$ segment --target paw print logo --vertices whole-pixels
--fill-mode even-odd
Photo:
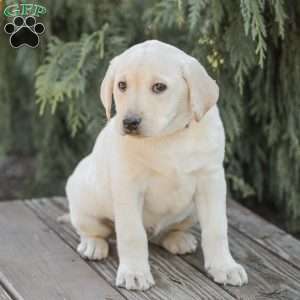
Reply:
[[[10,35],[10,43],[13,48],[18,48],[22,46],[27,46],[32,48],[36,48],[39,44],[39,36],[44,32],[45,28],[42,23],[36,23],[34,16],[29,16],[25,18],[21,17],[22,16],[18,16],[14,18],[12,23],[7,23],[4,28],[5,32]]]

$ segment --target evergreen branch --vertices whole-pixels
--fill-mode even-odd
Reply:
[[[275,20],[278,24],[279,28],[279,34],[282,39],[284,38],[284,25],[287,18],[284,7],[284,0],[270,0],[270,4],[274,7],[275,15]]]
[[[189,6],[188,7],[188,14],[189,28],[191,32],[194,31],[198,23],[200,18],[201,10],[205,8],[207,4],[207,0],[189,0],[188,2]]]
[[[264,60],[267,47],[265,40],[267,35],[265,23],[263,16],[263,13],[265,5],[265,0],[250,0],[252,1],[244,0],[240,0],[241,10],[242,15],[244,19],[244,24],[245,34],[248,35],[250,31],[252,39],[257,41],[256,53],[259,57],[259,66],[263,67]]]

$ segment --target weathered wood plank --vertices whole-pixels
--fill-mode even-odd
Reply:
[[[0,300],[12,300],[12,299],[8,294],[3,288],[3,287],[0,286]]]
[[[246,269],[249,277],[249,284],[240,288],[224,286],[224,289],[241,300],[272,299],[292,299],[290,300],[300,299],[300,274],[299,270],[261,246],[233,228],[229,228],[229,233],[230,245],[233,255]],[[184,259],[196,267],[203,271],[203,258],[200,249],[198,249],[196,255],[190,255],[184,256]],[[201,240],[201,235],[198,229],[194,229],[192,233],[196,234],[197,238]]]
[[[8,280],[0,270],[0,283],[3,288],[4,289],[5,289],[6,294],[9,294],[10,298],[16,300],[24,300],[24,299],[18,292],[14,287],[12,283],[8,281]]]
[[[229,207],[228,212],[229,219],[229,223],[236,229],[263,246],[284,259],[295,266],[295,267],[300,269],[300,241],[299,241],[279,228],[268,222],[257,215],[253,214],[250,210],[237,203],[233,201],[228,202]]]
[[[0,207],[0,269],[2,274],[12,286],[21,296],[15,299],[34,300],[42,300],[64,299],[68,300],[97,299],[125,299],[116,291],[90,267],[82,260],[53,232],[42,222],[41,222],[33,212],[21,202],[1,202]]]
[[[153,246],[150,251],[150,261],[152,269],[156,282],[156,286],[150,290],[145,292],[131,292],[124,289],[118,289],[128,299],[151,299],[156,300],[163,299],[174,300],[178,299],[182,300],[193,299],[235,299],[205,276],[180,258],[169,254],[157,247]],[[62,238],[63,238],[68,245],[75,249],[78,242],[78,237],[69,224],[58,224],[55,219],[62,214],[66,209],[66,204],[65,200],[59,199],[52,200],[48,199],[36,200],[26,202],[44,222]],[[116,275],[117,263],[116,249],[115,245],[111,244],[111,251],[109,257],[101,263],[93,262],[89,262],[109,283],[114,284]]]

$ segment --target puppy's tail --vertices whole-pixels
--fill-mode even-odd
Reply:
[[[62,224],[67,223],[71,223],[71,221],[70,214],[68,213],[66,214],[65,214],[61,216],[60,215],[57,219],[57,223],[58,222]]]

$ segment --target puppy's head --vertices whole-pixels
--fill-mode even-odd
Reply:
[[[107,118],[110,118],[112,102],[114,97],[116,108],[116,118],[118,129],[122,135],[128,134],[143,137],[151,137],[169,134],[184,128],[194,118],[197,122],[217,101],[219,92],[217,84],[212,80],[198,61],[175,47],[158,41],[148,41],[130,48],[112,60],[101,85],[101,99],[106,111]]]

